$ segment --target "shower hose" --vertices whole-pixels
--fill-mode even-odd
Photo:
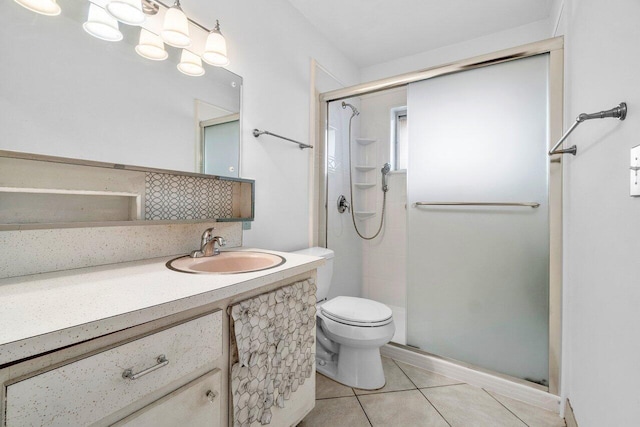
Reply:
[[[351,210],[350,208],[351,217],[355,231],[360,238],[364,240],[372,240],[376,238],[380,233],[382,229],[384,220],[386,204],[386,195],[387,189],[383,188],[383,202],[381,215],[380,222],[378,228],[376,232],[373,236],[368,237],[362,234],[359,230],[356,222],[354,213],[355,207],[353,200],[352,163],[352,131],[352,121],[356,114],[352,114],[352,115],[349,121],[349,135],[348,139],[349,143],[349,182],[350,198]]]

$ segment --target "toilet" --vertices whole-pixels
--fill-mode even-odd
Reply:
[[[351,387],[366,389],[378,389],[386,385],[380,352],[380,347],[389,342],[396,332],[391,309],[385,305],[368,299],[345,296],[340,296],[326,300],[332,280],[334,251],[324,248],[314,247],[294,252],[294,253],[325,258],[326,264],[317,270],[316,368],[318,372],[336,381]]]

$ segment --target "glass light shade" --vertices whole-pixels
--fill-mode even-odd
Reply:
[[[142,5],[140,0],[112,0],[106,5],[106,9],[113,17],[126,24],[131,25],[141,25],[145,20],[145,16],[142,10]]]
[[[55,16],[61,14],[61,9],[55,0],[14,0],[19,4],[27,9],[40,14],[50,16]]]
[[[208,64],[216,66],[225,66],[229,64],[229,60],[227,56],[226,40],[220,32],[216,30],[214,30],[209,33],[206,43],[205,50],[201,58]]]
[[[201,76],[205,74],[205,70],[202,66],[202,62],[200,57],[189,50],[183,49],[180,62],[177,66],[178,70],[183,73],[190,76]]]
[[[157,35],[143,28],[142,28],[140,33],[139,42],[135,49],[136,52],[141,56],[148,59],[157,61],[164,60],[169,56],[165,49],[162,39]]]
[[[92,3],[90,4],[88,20],[82,25],[86,32],[95,37],[107,41],[119,41],[123,39],[123,35],[119,30],[118,21],[114,18],[104,9]]]
[[[177,6],[175,5],[167,10],[164,20],[163,29],[161,35],[165,43],[175,47],[183,48],[191,46],[191,40],[189,35],[188,22],[187,18],[183,11]]]

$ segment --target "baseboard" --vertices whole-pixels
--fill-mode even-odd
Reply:
[[[524,384],[519,383],[489,373],[476,370],[434,356],[387,344],[380,349],[382,355],[451,378],[524,402],[559,414],[560,410],[560,397]]]
[[[565,408],[565,416],[566,426],[569,427],[578,427],[578,423],[577,423],[573,409],[568,398],[566,399]]]

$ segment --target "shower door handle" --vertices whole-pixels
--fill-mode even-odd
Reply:
[[[526,207],[537,208],[541,205],[536,202],[417,202],[413,204],[414,207],[427,206],[486,206],[509,207]]]

